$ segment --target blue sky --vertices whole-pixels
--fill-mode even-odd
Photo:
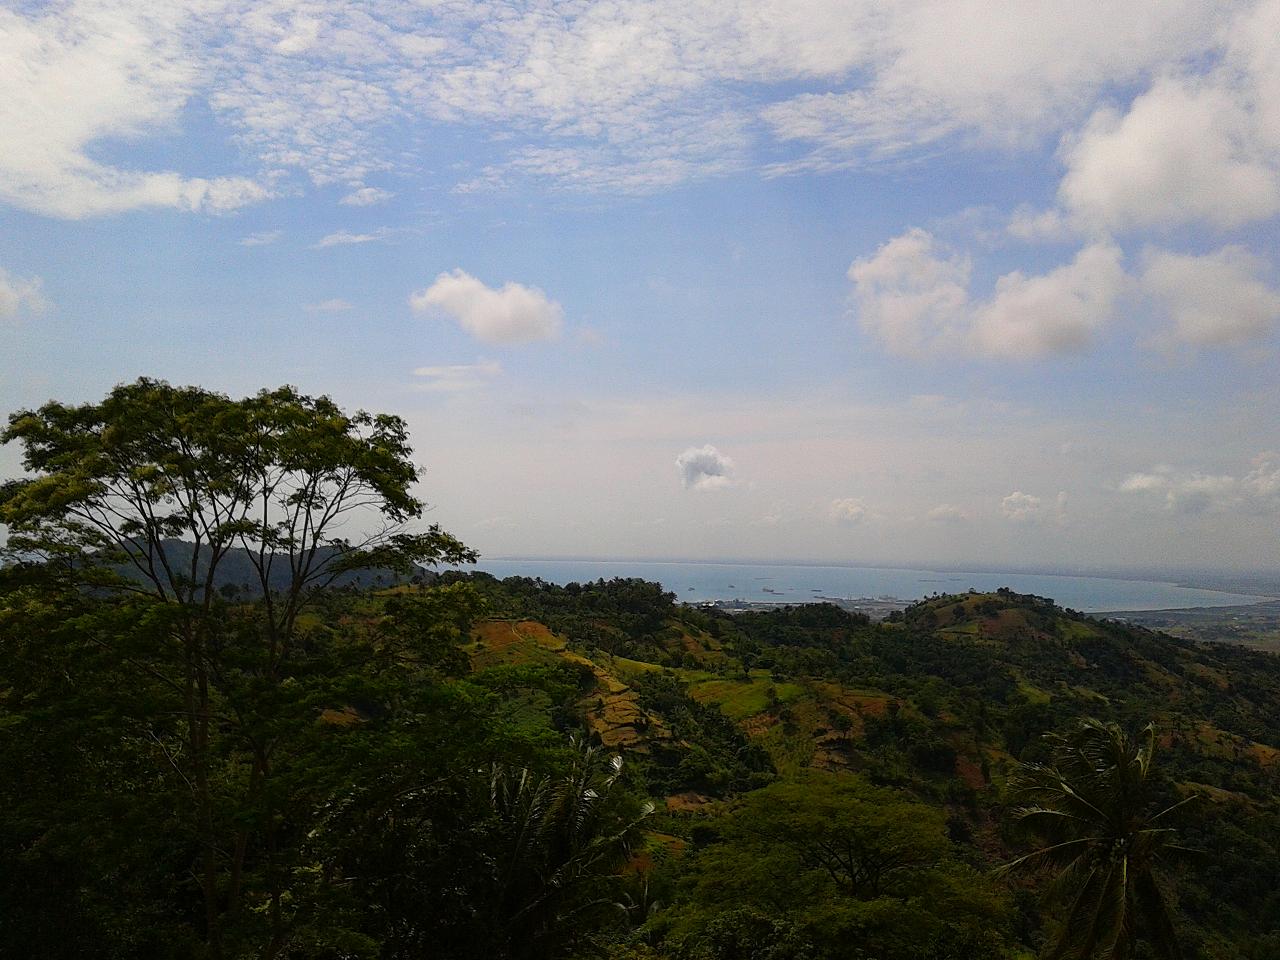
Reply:
[[[242,393],[285,382],[409,419],[436,519],[489,555],[763,558],[863,562],[1280,567],[1280,396],[1276,332],[1280,314],[1280,3],[899,0],[549,3],[82,0],[0,6],[0,410],[97,395],[142,374]]]

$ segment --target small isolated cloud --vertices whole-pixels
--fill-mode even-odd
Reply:
[[[385,240],[390,232],[383,228],[370,233],[355,233],[345,230],[336,231],[325,236],[313,245],[313,249],[322,249],[335,246],[350,245],[355,245]]]
[[[967,519],[967,514],[959,508],[949,504],[940,504],[929,510],[926,516],[929,521],[937,523],[956,523]]]
[[[308,312],[343,312],[353,309],[353,304],[344,299],[336,298],[322,301],[317,303],[307,304],[305,308]]]
[[[366,207],[384,203],[396,195],[390,191],[375,187],[364,186],[353,190],[340,199],[339,203],[346,206],[359,207]]]
[[[1141,283],[1143,292],[1166,310],[1173,323],[1168,335],[1175,341],[1192,346],[1215,346],[1234,345],[1268,336],[1280,318],[1280,293],[1261,278],[1268,265],[1243,247],[1232,245],[1202,256],[1176,254],[1165,250],[1151,249],[1146,252]]]
[[[1020,491],[1015,491],[1002,499],[1001,508],[1003,516],[1008,520],[1019,523],[1033,522],[1040,519],[1043,505],[1040,498]]]
[[[864,501],[859,498],[840,498],[832,501],[829,506],[829,514],[832,519],[845,524],[856,524],[868,518],[868,509]]]
[[[415,369],[413,375],[423,380],[415,388],[424,392],[458,393],[479,388],[502,374],[502,366],[496,361],[481,360],[474,364],[426,366]]]
[[[1113,305],[1125,282],[1120,250],[1110,243],[1095,243],[1080,250],[1074,260],[1045,274],[1028,276],[1017,270],[998,278],[993,294],[987,301],[972,301],[969,288],[971,265],[967,257],[947,255],[937,249],[931,233],[915,228],[881,246],[874,256],[854,261],[847,274],[854,283],[861,326],[893,353],[915,357],[960,352],[992,359],[1027,360],[1084,349],[1110,317]]]
[[[283,235],[283,231],[279,230],[271,230],[252,233],[240,239],[239,243],[243,246],[251,247],[274,244],[280,240]]]
[[[440,274],[430,286],[413,294],[409,301],[413,310],[424,313],[439,312],[449,316],[476,339],[493,344],[517,344],[554,339],[559,336],[563,323],[563,308],[539,289],[510,281],[496,290],[460,269],[450,272]]]
[[[688,448],[677,457],[675,463],[683,486],[687,489],[706,491],[725,488],[733,484],[734,462],[712,445]]]
[[[1192,471],[1179,471],[1167,465],[1156,466],[1151,471],[1130,474],[1118,488],[1125,493],[1159,497],[1168,511],[1190,515],[1236,511],[1256,512],[1280,507],[1280,454],[1269,452],[1261,454],[1252,461],[1251,468],[1239,476],[1228,474],[1208,474]]]
[[[24,313],[29,314],[40,312],[47,308],[48,304],[42,293],[42,285],[39,278],[16,278],[0,269],[0,320],[7,320],[15,318]]]

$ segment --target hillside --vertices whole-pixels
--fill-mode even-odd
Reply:
[[[824,604],[731,616],[670,603],[669,609],[645,612],[649,624],[628,630],[604,617],[584,618],[572,602],[551,609],[547,593],[528,595],[510,581],[489,584],[491,604],[513,615],[480,622],[468,651],[477,670],[503,663],[562,662],[588,667],[595,678],[594,696],[612,699],[673,681],[692,701],[714,708],[771,749],[777,763],[797,760],[785,750],[813,751],[805,765],[859,768],[874,763],[874,746],[887,717],[918,738],[938,737],[956,751],[956,766],[927,769],[974,780],[969,763],[996,763],[1022,752],[1036,736],[1059,721],[1085,713],[1123,720],[1152,719],[1166,732],[1167,744],[1205,760],[1244,757],[1270,772],[1280,752],[1280,658],[1234,646],[1201,644],[1063,610],[1044,599],[1003,592],[930,599],[879,625]],[[604,732],[607,741],[648,750],[649,739],[630,726],[625,736]]]
[[[656,583],[623,579],[557,586],[534,579],[451,573],[424,582],[321,592],[297,620],[289,644],[274,644],[259,602],[223,595],[198,660],[211,689],[206,742],[194,744],[180,718],[190,688],[188,649],[172,641],[173,605],[127,595],[112,597],[14,573],[0,593],[0,822],[0,955],[112,960],[204,956],[203,903],[226,904],[227,957],[258,957],[260,943],[288,943],[287,955],[322,960],[493,960],[1029,960],[1063,929],[1061,904],[1045,900],[1046,873],[995,876],[992,869],[1027,851],[1035,838],[1017,826],[1011,787],[1025,763],[1051,758],[1048,735],[1069,733],[1090,716],[1134,731],[1153,721],[1159,746],[1142,804],[1158,809],[1189,800],[1166,824],[1197,855],[1161,871],[1185,960],[1280,959],[1280,656],[1240,646],[1201,643],[1061,609],[1047,599],[1004,592],[931,598],[879,622],[825,603],[733,614],[680,604]],[[208,886],[197,871],[205,822],[217,839]],[[205,770],[213,803],[203,812],[186,769]]]
[[[1038,757],[1044,736],[1085,715],[1137,725],[1153,720],[1159,728],[1164,789],[1176,797],[1198,793],[1207,799],[1182,829],[1214,857],[1179,881],[1180,906],[1204,957],[1263,957],[1280,939],[1280,658],[1240,647],[1197,643],[1060,609],[1047,599],[1002,592],[931,598],[880,624],[824,604],[731,615],[679,605],[652,586],[626,580],[563,588],[516,579],[499,582],[475,575],[497,617],[478,624],[469,656],[481,673],[503,664],[559,663],[582,670],[583,681],[572,712],[600,741],[630,756],[644,790],[659,795],[672,815],[662,830],[689,837],[701,818],[732,808],[731,799],[774,778],[814,770],[854,773],[875,784],[897,788],[945,813],[948,833],[975,863],[992,865],[1013,855],[1019,841],[1004,828],[1002,787],[1014,762]]]
[[[242,547],[231,547],[221,559],[213,581],[214,588],[225,593],[250,592],[259,582],[259,575],[252,555]],[[370,567],[336,573],[326,585],[335,589],[350,588],[368,589],[407,582],[411,579],[431,580],[436,574],[419,567],[411,577],[385,567]],[[169,562],[177,570],[189,569],[193,553],[197,553],[196,560],[197,582],[207,574],[209,553],[207,546],[198,549],[190,541],[166,538],[161,544]],[[292,577],[288,555],[284,553],[267,554],[268,584],[271,590],[280,591],[287,589]],[[323,546],[316,551],[315,569],[320,570],[340,557],[340,550],[331,546]],[[113,568],[119,573],[134,580],[142,576],[133,565],[126,563]]]

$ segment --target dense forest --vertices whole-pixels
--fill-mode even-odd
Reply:
[[[443,530],[411,526],[424,514],[403,422],[357,412],[284,388],[241,400],[144,379],[87,406],[50,405],[13,414],[2,439],[22,446],[27,474],[0,487],[0,519],[9,533],[0,574],[0,958],[343,958],[729,960],[976,960],[1037,957],[1280,960],[1280,656],[1235,646],[1205,644],[1083,615],[1012,592],[932,597],[879,624],[825,603],[732,614],[682,605],[658,584],[629,579],[564,585],[457,571],[475,555]]]

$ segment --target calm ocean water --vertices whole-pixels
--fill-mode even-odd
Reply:
[[[660,582],[683,601],[736,600],[806,603],[823,596],[842,599],[885,598],[912,601],[929,595],[1008,587],[1016,592],[1051,598],[1062,606],[1085,612],[1156,610],[1251,603],[1261,598],[1150,581],[1051,575],[916,570],[870,567],[735,564],[684,562],[540,560],[481,560],[476,568],[500,578],[517,575],[535,577],[554,583],[583,582],[620,577],[637,577]]]

